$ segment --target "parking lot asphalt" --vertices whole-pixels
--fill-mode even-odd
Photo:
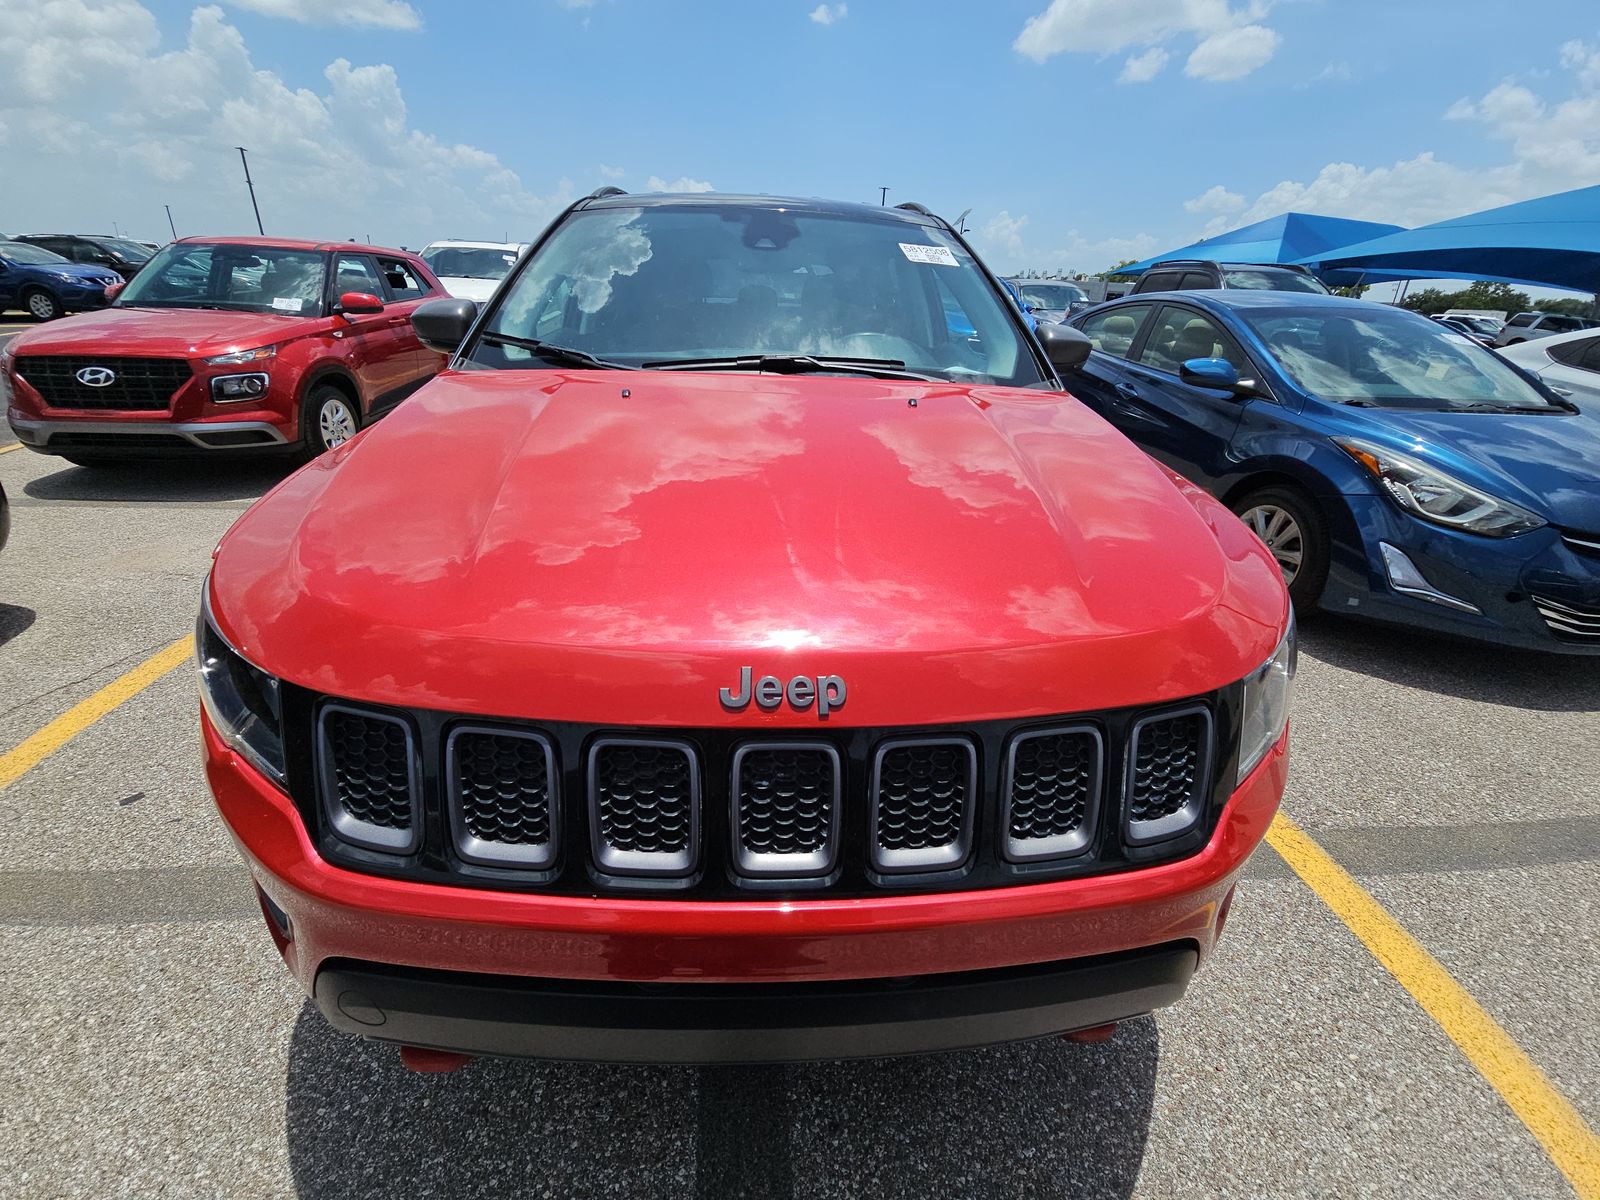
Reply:
[[[905,1060],[697,1070],[482,1061],[448,1077],[406,1074],[393,1050],[333,1032],[287,978],[254,910],[247,878],[210,804],[198,763],[194,682],[182,666],[128,700],[0,789],[0,1096],[0,1196],[782,1196],[786,1197],[1571,1196],[1574,1190],[1498,1092],[1347,927],[1269,847],[1253,858],[1217,955],[1179,1007],[1125,1026],[1102,1046],[1047,1042]],[[1600,1041],[1592,1033],[1600,968],[1600,660],[1520,655],[1327,619],[1305,621],[1286,812],[1370,892],[1522,1049],[1592,1129],[1600,1126]],[[211,464],[88,471],[21,450],[0,454],[0,476],[13,502],[13,542],[0,556],[0,754],[189,630],[211,545],[244,507],[281,477],[283,467]]]

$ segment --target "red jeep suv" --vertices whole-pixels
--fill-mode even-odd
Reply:
[[[8,397],[7,418],[19,441],[37,451],[85,463],[178,453],[300,452],[308,458],[342,443],[437,373],[444,357],[420,344],[409,320],[418,303],[444,292],[420,258],[404,252],[353,244],[245,238],[193,238],[167,245],[124,287],[111,308],[28,331],[0,350],[0,398]]]
[[[481,312],[470,300],[434,300],[412,319],[451,366],[391,417],[293,476],[239,519],[217,549],[198,627],[204,756],[215,800],[256,881],[266,926],[289,968],[337,1028],[401,1044],[414,1066],[482,1054],[651,1062],[771,1061],[906,1053],[1090,1030],[1176,1002],[1219,936],[1238,875],[1277,809],[1285,779],[1294,637],[1287,594],[1273,556],[1223,505],[1157,464],[1065,392],[1057,374],[1087,358],[1083,335],[1059,325],[1032,334],[952,226],[924,211],[717,195],[631,197],[602,191],[567,210]]]

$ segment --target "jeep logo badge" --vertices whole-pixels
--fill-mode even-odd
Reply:
[[[758,708],[769,712],[777,709],[786,698],[790,706],[797,711],[803,711],[815,704],[818,718],[826,721],[830,712],[844,706],[847,694],[846,684],[842,677],[835,675],[811,677],[798,674],[786,683],[771,674],[753,680],[753,667],[743,666],[740,671],[737,688],[720,688],[719,695],[722,706],[731,711],[743,711],[753,699]]]

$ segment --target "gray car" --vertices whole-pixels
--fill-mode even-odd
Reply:
[[[1009,283],[1016,289],[1024,304],[1028,305],[1036,320],[1062,324],[1071,316],[1092,306],[1093,302],[1084,290],[1075,284],[1066,281],[1009,279]]]
[[[1571,333],[1594,327],[1594,322],[1567,314],[1539,312],[1523,312],[1513,316],[1501,330],[1494,343],[1496,347],[1512,346],[1524,342],[1559,334]]]

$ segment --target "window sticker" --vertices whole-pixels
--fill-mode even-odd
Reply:
[[[304,302],[301,298],[293,297],[275,297],[270,304],[272,308],[277,311],[298,313],[303,310]]]
[[[900,248],[908,260],[920,263],[953,266],[960,266],[950,249],[940,246],[900,243]]]

